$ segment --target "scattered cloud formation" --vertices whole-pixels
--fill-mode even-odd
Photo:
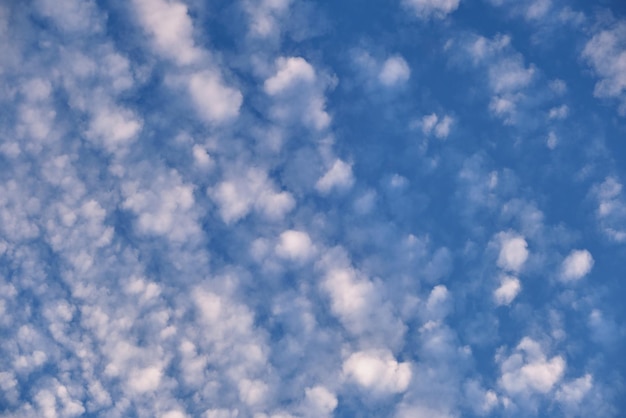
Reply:
[[[623,141],[625,24],[612,5],[565,4],[548,0],[407,0],[384,2],[137,0],[118,2],[86,0],[36,0],[0,3],[0,334],[0,415],[14,417],[314,418],[367,416],[425,418],[622,416],[624,379],[619,370],[625,340],[621,255],[626,241]]]

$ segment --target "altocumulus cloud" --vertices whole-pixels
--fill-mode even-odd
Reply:
[[[626,335],[621,261],[626,240],[624,133],[626,17],[607,6],[540,0],[396,0],[391,2],[260,0],[213,2],[197,0],[40,0],[0,3],[0,416],[17,417],[285,418],[290,417],[621,417],[626,412],[622,356]]]

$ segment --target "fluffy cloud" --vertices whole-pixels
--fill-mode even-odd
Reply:
[[[224,84],[218,75],[212,72],[208,71],[194,74],[190,78],[188,84],[189,92],[199,114],[208,121],[213,122],[221,122],[229,120],[237,116],[243,100],[241,93],[237,90]]]
[[[500,243],[500,249],[497,261],[497,265],[507,271],[518,272],[522,269],[529,255],[528,249],[528,245],[524,237],[511,232],[500,232],[497,237]]]
[[[410,78],[410,68],[402,56],[392,56],[386,60],[383,64],[378,77],[381,83],[386,86],[393,86],[404,83]]]
[[[488,39],[481,36],[476,36],[469,41],[465,41],[465,47],[475,65],[485,70],[487,77],[487,83],[491,92],[491,97],[489,108],[493,114],[503,119],[505,123],[511,124],[515,123],[518,104],[524,100],[525,96],[524,92],[535,79],[536,69],[534,65],[525,66],[523,55],[515,51],[511,46],[511,40],[509,36],[497,35],[492,39]]]
[[[295,207],[295,201],[291,194],[285,191],[277,191],[275,186],[266,173],[255,168],[251,168],[241,173],[235,173],[214,187],[208,189],[208,193],[218,204],[221,217],[227,223],[233,223],[246,216],[250,211],[254,210],[270,220],[280,220]]]
[[[261,1],[244,1],[244,7],[250,18],[250,31],[252,35],[256,37],[265,38],[274,35],[280,31],[280,18],[288,9],[293,0],[263,0]]]
[[[327,194],[333,190],[340,190],[338,191],[349,189],[354,183],[354,179],[351,165],[339,159],[336,159],[330,168],[316,183],[315,187],[321,194]]]
[[[594,262],[592,255],[586,250],[574,250],[562,261],[561,272],[561,279],[564,281],[574,281],[579,280],[588,274],[592,269]]]
[[[276,246],[276,253],[281,257],[301,262],[309,260],[315,253],[315,248],[308,234],[305,232],[293,230],[287,230],[280,235],[278,244]]]
[[[626,113],[626,61],[624,57],[626,53],[626,23],[619,22],[609,28],[600,31],[594,34],[592,38],[586,44],[582,52],[582,57],[587,60],[600,79],[595,85],[594,94],[596,97],[607,98],[617,98],[621,103],[619,112]]]
[[[316,387],[307,388],[305,392],[307,405],[310,409],[310,416],[328,416],[334,411],[338,404],[337,397],[324,386],[314,386]]]
[[[404,5],[415,13],[420,19],[427,19],[432,17],[441,19],[456,10],[459,6],[460,0],[403,0]]]
[[[177,1],[161,0],[133,0],[141,26],[151,35],[156,50],[164,56],[181,65],[189,64],[199,59],[202,53],[193,40],[193,26],[186,4]]]
[[[151,185],[142,187],[138,182],[127,182],[123,188],[125,198],[122,207],[130,210],[137,215],[137,227],[138,231],[145,234],[163,235],[178,243],[199,236],[200,230],[195,218],[193,187],[183,183],[176,172],[172,172],[165,175],[157,177]]]
[[[275,74],[266,79],[264,83],[264,89],[267,94],[275,98],[275,103],[271,110],[271,114],[276,120],[285,121],[297,119],[307,125],[319,130],[326,128],[330,124],[331,116],[325,111],[326,101],[322,91],[328,86],[328,82],[318,77],[313,66],[302,57],[278,57],[275,63],[276,70]]]
[[[563,384],[556,393],[556,399],[560,402],[570,407],[579,405],[582,400],[593,387],[593,377],[589,374],[586,375]]]
[[[353,381],[364,388],[380,393],[399,393],[406,390],[411,380],[411,368],[410,364],[405,362],[398,363],[390,351],[386,350],[370,350],[352,353],[344,362],[342,367],[343,373],[347,379]]]
[[[611,239],[617,242],[622,242],[626,241],[626,230],[623,226],[623,223],[626,218],[626,202],[622,194],[622,185],[616,177],[612,176],[607,176],[602,183],[594,185],[591,190],[591,194],[596,198],[598,206],[596,212],[597,217],[601,228],[606,235]]]
[[[528,396],[534,393],[549,393],[562,378],[565,371],[566,363],[562,356],[555,356],[548,359],[540,344],[529,337],[524,337],[517,346],[514,353],[507,357],[501,356],[497,357],[502,374],[499,380],[499,385],[509,394],[515,396],[519,395]]]
[[[436,137],[440,139],[444,139],[448,137],[452,125],[454,121],[452,117],[448,115],[444,115],[443,117],[440,117],[434,113],[424,116],[421,120],[421,125],[423,133],[427,135],[432,132]]]
[[[507,276],[502,276],[500,286],[494,291],[493,296],[495,301],[497,305],[508,305],[514,300],[521,290],[521,285],[519,280],[515,277]]]

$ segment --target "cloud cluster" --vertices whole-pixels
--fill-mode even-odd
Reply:
[[[133,0],[127,3],[68,0],[0,4],[0,164],[0,415],[22,417],[132,416],[173,418],[387,416],[392,417],[557,416],[617,416],[619,380],[610,366],[625,335],[618,308],[610,303],[618,273],[608,265],[626,238],[623,226],[626,215],[618,157],[611,157],[609,138],[580,139],[598,122],[612,135],[609,113],[594,103],[577,104],[584,74],[559,72],[549,53],[515,30],[516,41],[468,18],[468,14],[485,12],[487,19],[502,19],[481,2],[466,5],[458,0],[404,0],[389,7],[371,3],[349,19],[339,14],[356,6],[348,3],[238,0],[228,4],[175,0]],[[621,60],[623,24],[618,22],[593,31],[581,55],[599,78],[595,96],[622,100]],[[521,10],[534,29],[555,13],[559,5],[541,0],[493,2]],[[585,224],[595,221],[602,234]]]

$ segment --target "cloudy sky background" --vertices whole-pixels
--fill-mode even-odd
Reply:
[[[625,349],[626,167],[626,7],[621,1],[547,0],[235,0],[6,0],[0,8],[0,415],[15,417],[268,417],[619,417],[626,413]]]

